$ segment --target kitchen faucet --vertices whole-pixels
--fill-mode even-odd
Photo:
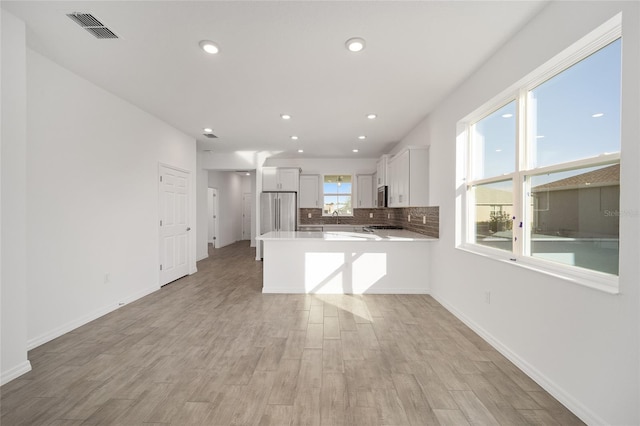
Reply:
[[[336,224],[339,224],[339,212],[336,210],[331,214],[336,216]]]

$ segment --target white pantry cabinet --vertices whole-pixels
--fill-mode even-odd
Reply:
[[[320,199],[320,175],[306,175],[302,174],[300,177],[299,204],[299,208],[321,208]]]
[[[428,163],[429,159],[428,152],[428,147],[412,147],[404,150],[393,157],[388,164],[388,201],[389,207],[407,207],[428,206],[428,178],[429,174]]]
[[[374,204],[373,187],[374,175],[368,174],[366,175],[357,175],[357,205],[354,207],[361,208],[373,208]]]
[[[266,167],[262,168],[263,191],[299,191],[299,181],[300,169],[296,168]]]

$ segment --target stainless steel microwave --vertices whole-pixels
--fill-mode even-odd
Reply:
[[[382,186],[378,188],[376,206],[377,207],[387,207],[388,205],[387,200],[388,202],[387,195],[388,186]]]

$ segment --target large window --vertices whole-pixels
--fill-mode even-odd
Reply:
[[[620,160],[621,45],[619,24],[614,31],[609,31],[581,49],[566,55],[555,64],[547,65],[501,98],[500,102],[482,108],[463,122],[467,137],[464,205],[463,247],[469,249],[556,273],[592,278],[601,284],[610,285],[617,282],[618,266]]]
[[[331,215],[336,214],[341,216],[348,215],[346,216],[353,215],[352,200],[352,175],[325,175],[323,183],[324,202],[323,205],[323,215]]]

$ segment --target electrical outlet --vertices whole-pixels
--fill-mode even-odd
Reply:
[[[491,292],[489,291],[485,291],[484,293],[485,303],[487,304],[491,304]]]
[[[373,213],[369,213],[369,218],[373,218],[374,214]]]
[[[391,218],[391,214],[389,212],[387,215],[387,219],[390,219]]]
[[[408,222],[411,222],[411,215],[408,215]]]
[[[312,217],[312,213],[308,213],[307,217],[310,219]]]
[[[423,215],[422,223],[425,224],[426,224],[426,215]]]

